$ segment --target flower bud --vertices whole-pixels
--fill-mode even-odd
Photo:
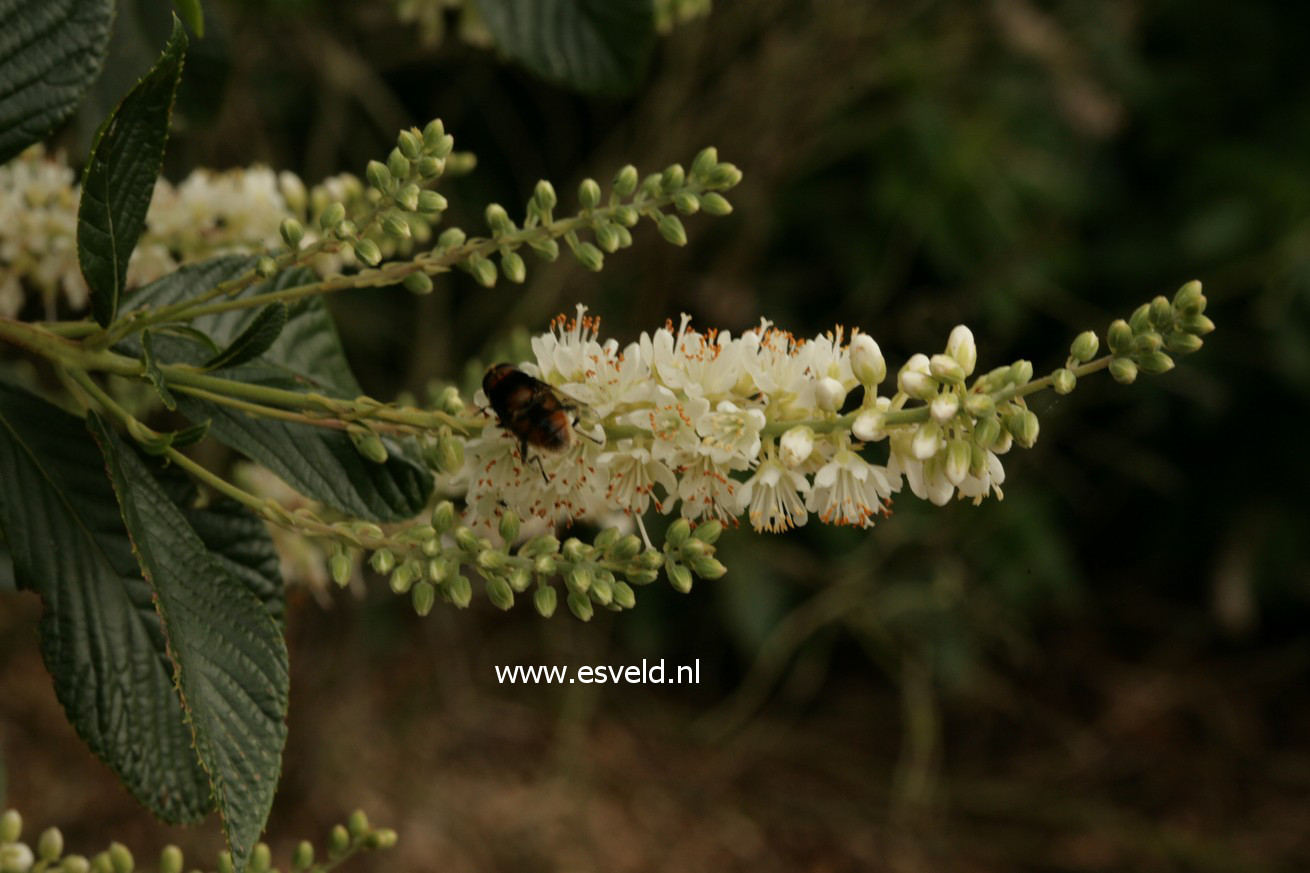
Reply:
[[[370,461],[378,464],[385,463],[389,456],[387,449],[379,437],[371,432],[351,432],[350,437],[358,453]]]
[[[578,201],[583,209],[593,209],[598,206],[601,198],[601,190],[598,184],[594,179],[586,178],[580,183],[578,191]]]
[[[359,236],[359,232],[357,226],[353,221],[346,219],[339,224],[336,230],[337,235],[344,239],[353,239]]]
[[[38,840],[37,849],[37,856],[44,861],[53,861],[58,859],[63,853],[64,842],[63,835],[57,827],[51,827],[42,832]]]
[[[508,583],[500,577],[494,577],[486,582],[486,594],[492,604],[503,611],[509,610],[514,605],[514,593]]]
[[[417,161],[416,168],[419,175],[423,180],[431,180],[440,176],[445,172],[447,164],[443,159],[429,156],[424,156]]]
[[[703,149],[698,153],[691,164],[690,175],[694,178],[701,178],[712,172],[718,163],[718,153],[715,147],[711,146]]]
[[[726,567],[713,556],[706,555],[692,558],[690,564],[697,577],[707,580],[715,580],[726,574]]]
[[[902,367],[898,374],[898,389],[911,397],[922,400],[930,400],[937,392],[939,385],[929,374],[929,360],[926,355],[920,353],[912,356]]]
[[[550,618],[555,612],[557,605],[557,594],[554,588],[547,585],[538,588],[534,593],[533,597],[535,610],[544,618]]]
[[[603,606],[607,606],[611,604],[613,599],[613,583],[612,576],[603,573],[595,575],[589,593],[593,600]]]
[[[1171,357],[1162,351],[1153,351],[1137,358],[1138,368],[1143,372],[1150,374],[1161,374],[1174,368],[1175,364]]]
[[[983,449],[992,448],[1001,434],[1001,423],[997,417],[993,416],[978,421],[973,430],[973,438],[976,445]]]
[[[620,169],[614,178],[613,189],[620,197],[629,198],[636,190],[639,180],[639,174],[635,167],[630,164]]]
[[[666,541],[667,545],[676,548],[680,547],[690,537],[691,531],[690,523],[685,519],[679,518],[670,525],[666,533]]]
[[[594,613],[594,608],[589,597],[584,594],[572,593],[567,596],[567,604],[571,612],[580,620],[585,622],[590,620]]]
[[[1150,328],[1150,313],[1151,307],[1149,303],[1145,303],[1138,306],[1130,316],[1128,322],[1134,333],[1137,333]]]
[[[686,566],[674,563],[667,566],[667,571],[671,585],[677,592],[685,594],[691,591],[693,584],[693,577],[691,572]]]
[[[481,257],[477,257],[468,261],[468,267],[471,274],[478,283],[487,288],[493,287],[496,283],[498,274],[495,265],[488,259]]]
[[[292,869],[298,873],[302,873],[310,868],[314,863],[315,854],[313,844],[306,840],[302,840],[297,846],[292,855]]]
[[[1198,280],[1193,280],[1186,283],[1178,289],[1173,300],[1173,308],[1183,315],[1196,315],[1203,312],[1206,304],[1206,300],[1202,292],[1202,283]]]
[[[469,527],[461,525],[454,530],[453,537],[457,546],[465,552],[476,553],[480,550],[478,538],[477,534]]]
[[[558,202],[556,192],[551,182],[543,179],[536,184],[533,195],[533,206],[544,215],[554,209]]]
[[[345,827],[339,824],[334,826],[330,832],[328,839],[328,850],[330,858],[336,858],[343,854],[348,848],[351,842],[349,833]]]
[[[1052,375],[1052,385],[1056,393],[1062,395],[1066,395],[1072,392],[1076,385],[1076,377],[1072,370],[1065,368],[1059,368]]]
[[[1205,336],[1212,332],[1215,328],[1213,321],[1208,317],[1201,314],[1187,316],[1180,320],[1180,325],[1181,329],[1191,334],[1198,336]]]
[[[946,348],[946,354],[955,360],[962,369],[965,377],[973,374],[976,365],[977,355],[976,346],[973,334],[967,326],[961,324],[954,327],[949,336]]]
[[[499,204],[492,203],[485,208],[484,214],[486,223],[496,236],[512,232],[515,228],[506,210]]]
[[[438,192],[429,190],[420,192],[417,199],[417,211],[426,215],[431,215],[446,211],[448,204],[446,198]],[[464,242],[463,232],[456,228],[451,228],[443,233],[438,239],[439,244],[445,247],[460,245]],[[459,233],[458,241],[451,235],[452,230]]]
[[[1133,338],[1133,330],[1129,323],[1119,318],[1110,325],[1107,338],[1110,352],[1115,355],[1127,354],[1131,349]]]
[[[662,215],[658,222],[658,228],[661,235],[666,241],[675,246],[684,246],[688,243],[684,226],[677,216],[670,214]]]
[[[953,420],[959,411],[960,403],[959,396],[953,392],[942,392],[932,399],[930,406],[930,416],[940,424],[945,424]]]
[[[555,574],[557,570],[557,564],[555,558],[551,555],[543,555],[536,557],[533,563],[533,572],[541,576],[551,576]]]
[[[330,557],[329,564],[330,575],[336,584],[343,587],[349,584],[353,576],[353,564],[349,556],[343,552],[337,552]]]
[[[410,561],[405,561],[394,569],[389,579],[389,587],[395,595],[407,594],[419,575],[417,566]]]
[[[434,507],[431,517],[431,523],[438,533],[444,533],[449,530],[453,522],[455,514],[453,503],[448,500],[443,500]]]
[[[161,851],[159,866],[159,873],[182,873],[184,866],[184,857],[182,852],[179,847],[170,844],[165,846]]]
[[[345,206],[339,202],[334,202],[325,207],[319,218],[319,223],[322,229],[330,231],[338,227],[345,218],[346,214]]]
[[[411,591],[412,605],[417,615],[424,618],[429,614],[435,603],[436,593],[435,588],[432,583],[424,580],[414,584]]]
[[[1033,373],[1033,367],[1031,362],[1026,360],[1020,360],[1011,365],[1010,371],[1008,379],[1009,383],[1015,386],[1021,387],[1026,385],[1031,381]]]
[[[1099,348],[1099,339],[1095,331],[1084,331],[1077,336],[1071,345],[1070,353],[1072,358],[1079,363],[1085,363],[1095,357]]]
[[[847,392],[843,385],[836,379],[829,377],[825,377],[817,380],[814,388],[816,405],[822,410],[832,412],[839,410],[845,402]]]
[[[282,171],[278,176],[278,188],[289,209],[295,213],[303,213],[307,203],[308,193],[302,180],[295,174],[288,171]]]
[[[995,406],[993,398],[988,394],[971,392],[965,396],[963,404],[966,411],[972,418],[985,418],[995,416]]]
[[[368,266],[376,266],[382,260],[382,254],[377,244],[367,238],[356,241],[353,245],[353,247],[356,258],[362,263]]]
[[[35,858],[29,846],[24,843],[15,842],[0,845],[0,873],[28,873],[35,862]]]
[[[721,189],[730,189],[739,184],[742,178],[742,173],[736,166],[730,163],[720,163],[708,174],[707,183],[710,187]]]
[[[229,851],[224,850],[218,853],[217,862],[217,869],[218,873],[235,873],[235,866]],[[93,859],[93,865],[102,857],[109,858],[107,852]],[[110,871],[112,872],[112,865],[110,865]]]
[[[453,152],[454,138],[449,134],[444,134],[429,148],[434,157],[441,159],[447,158]],[[457,161],[452,168],[452,172],[459,172],[461,163],[465,168],[464,173],[472,169],[472,165],[467,160]],[[470,158],[473,156],[463,153],[457,158]]]
[[[952,484],[958,486],[968,475],[971,462],[971,453],[970,444],[960,439],[950,440],[947,447],[944,470],[947,478]]]
[[[723,529],[722,523],[714,519],[710,519],[699,523],[691,535],[696,539],[707,544],[712,544],[716,542],[722,533]]]
[[[580,242],[573,250],[575,256],[582,266],[590,271],[597,272],[602,269],[604,260],[602,252],[594,245],[588,242]]]
[[[271,852],[268,845],[263,842],[257,843],[252,852],[246,868],[249,873],[268,873],[271,867]]]
[[[529,238],[528,244],[537,255],[548,262],[553,262],[559,257],[559,243],[553,238],[539,239]]]
[[[434,119],[425,126],[423,133],[423,144],[426,149],[430,150],[434,149],[440,139],[446,135],[442,119]]]
[[[459,608],[467,608],[471,602],[472,596],[471,584],[468,578],[462,574],[453,574],[446,584],[446,592],[453,604]]]
[[[643,546],[641,538],[634,534],[628,534],[618,540],[610,551],[610,556],[617,561],[629,561],[641,553]]]
[[[410,175],[411,165],[408,159],[397,149],[393,149],[388,157],[387,166],[388,170],[397,184]]]
[[[852,426],[852,433],[858,439],[864,442],[876,442],[886,437],[885,426],[885,413],[867,410],[858,415]]]
[[[498,527],[501,538],[508,545],[514,543],[518,538],[520,530],[520,522],[518,516],[513,512],[507,510],[500,518]]]
[[[389,194],[395,189],[395,181],[389,168],[384,164],[376,160],[370,160],[366,168],[366,177],[371,187],[384,194]]]
[[[675,163],[665,169],[661,175],[660,180],[660,189],[662,193],[669,194],[681,189],[685,183],[685,171],[681,164]]]
[[[507,280],[516,284],[522,284],[526,277],[526,266],[523,259],[517,252],[508,251],[501,255],[501,272]]]
[[[779,456],[783,463],[790,467],[795,467],[805,462],[810,456],[814,447],[814,433],[812,429],[806,426],[797,426],[791,428],[783,434],[779,441]]]
[[[1028,410],[1024,410],[1012,416],[1007,422],[1008,428],[1015,442],[1025,448],[1030,448],[1036,441],[1039,430],[1039,422],[1036,415]]]
[[[1165,339],[1165,346],[1169,352],[1180,356],[1194,353],[1202,347],[1203,341],[1196,335],[1184,332],[1174,332]]]
[[[405,240],[411,238],[411,229],[409,223],[398,215],[389,213],[383,216],[381,223],[382,228],[385,234],[390,237],[397,240]]]
[[[389,549],[384,547],[376,550],[372,555],[369,562],[374,571],[382,575],[388,574],[395,568],[395,559],[393,554]]]
[[[423,141],[419,135],[410,130],[403,130],[399,132],[397,140],[397,147],[404,157],[411,160],[415,160],[419,158],[423,147]]]
[[[849,359],[853,375],[863,386],[874,386],[880,384],[886,377],[886,363],[878,345],[872,337],[864,333],[856,333],[852,338],[849,345]]]
[[[516,594],[524,592],[530,586],[532,579],[532,572],[528,567],[514,566],[510,571],[506,579],[511,588]]]
[[[701,206],[700,199],[694,192],[682,190],[675,194],[673,199],[673,203],[678,212],[687,215],[694,214],[700,210]]]
[[[1168,299],[1163,296],[1157,296],[1151,301],[1149,313],[1149,321],[1156,330],[1164,332],[1172,328],[1174,320],[1174,311]]]
[[[286,245],[293,250],[297,250],[304,236],[304,229],[300,222],[293,218],[284,218],[280,224],[279,229],[282,238]]]
[[[1163,339],[1160,334],[1153,330],[1145,330],[1135,336],[1132,348],[1134,354],[1139,355],[1148,354],[1159,350],[1163,344]]]
[[[460,395],[457,387],[453,385],[446,385],[439,394],[435,403],[437,409],[453,415],[460,414],[464,408],[464,402]]]
[[[707,214],[713,216],[725,216],[734,211],[731,203],[721,195],[715,192],[704,192],[699,197],[701,209]]]
[[[567,570],[564,574],[564,581],[567,588],[571,591],[577,593],[585,593],[590,589],[592,582],[592,576],[587,566],[579,564]]]
[[[911,451],[915,458],[922,461],[934,457],[939,450],[942,436],[941,427],[936,422],[930,421],[920,425],[916,430],[911,442]]]
[[[403,283],[405,288],[412,293],[416,295],[425,295],[432,292],[434,286],[431,278],[425,272],[415,272],[406,276]]]
[[[401,188],[396,197],[396,203],[404,210],[408,212],[418,212],[418,207],[419,199],[422,192],[416,184],[410,183]]]
[[[398,834],[394,829],[388,828],[382,828],[369,833],[366,837],[364,843],[365,848],[371,850],[388,849],[394,847],[398,841]]]
[[[635,605],[635,593],[631,587],[624,581],[618,580],[613,583],[613,591],[612,598],[615,605],[623,609],[632,609]]]
[[[135,866],[134,859],[128,847],[121,843],[113,842],[108,849],[109,857],[114,873],[132,873]]]
[[[593,228],[597,244],[604,252],[612,253],[620,249],[621,241],[619,233],[619,227],[610,221],[600,221]]]
[[[635,208],[626,205],[622,205],[615,208],[612,214],[616,222],[621,226],[629,228],[636,226],[640,219],[640,213]]]

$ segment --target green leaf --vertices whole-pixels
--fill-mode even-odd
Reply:
[[[88,423],[101,448],[138,561],[153,592],[176,670],[175,675],[200,759],[209,777],[236,870],[242,871],[269,815],[280,772],[289,684],[287,651],[278,625],[229,564],[213,556],[204,541],[136,454],[93,412]]]
[[[174,5],[177,12],[196,36],[203,39],[205,30],[203,11],[199,0],[174,0]]]
[[[144,331],[141,338],[142,358],[145,368],[145,376],[155,390],[164,406],[171,411],[176,409],[176,401],[168,388],[163,374],[160,369],[154,351],[153,333],[149,331]]]
[[[172,436],[171,446],[179,449],[188,447],[200,442],[207,434],[212,422],[205,420],[175,432]]]
[[[275,472],[296,489],[343,512],[376,521],[397,521],[411,518],[423,510],[432,491],[432,479],[410,442],[387,441],[388,461],[379,465],[360,457],[346,433],[302,424],[257,417],[177,392],[180,410],[192,420],[212,420],[211,435]],[[332,320],[320,297],[310,297],[287,308],[287,323],[269,349],[244,365],[217,371],[213,375],[292,390],[313,391],[332,397],[353,398],[363,392],[348,365]],[[225,256],[184,268],[128,296],[123,311],[164,306],[188,298],[246,273],[254,264],[253,257]],[[192,324],[222,346],[230,347],[251,329],[258,316],[250,310],[235,310],[197,318]],[[155,336],[158,358],[172,363],[203,364],[211,358],[195,343],[177,337]],[[315,281],[308,270],[289,270],[263,284],[242,291],[237,298]],[[141,355],[140,341],[132,339],[119,346],[126,354]]]
[[[181,75],[187,40],[182,24],[175,18],[172,36],[158,62],[133,89],[100,128],[83,174],[77,236],[79,264],[89,287],[93,315],[102,326],[110,324],[116,316],[127,272],[128,260],[144,228],[147,209],[161,167],[174,97]]]
[[[196,760],[190,731],[185,723],[152,594],[139,569],[99,452],[81,420],[25,391],[0,382],[0,524],[9,545],[18,585],[39,595],[46,606],[40,629],[42,653],[57,695],[77,733],[140,802],[166,821],[178,823],[200,820],[211,808],[209,782]]]
[[[101,68],[107,47],[113,18],[113,0],[0,0],[0,163],[4,163],[35,142],[40,141],[72,113]]]
[[[256,358],[268,351],[278,338],[288,322],[288,307],[282,303],[273,303],[262,308],[258,313],[228,347],[205,363],[205,369],[215,369],[240,365]]]
[[[545,79],[585,92],[616,95],[633,91],[641,81],[655,37],[653,0],[474,0],[498,48],[509,57]]]

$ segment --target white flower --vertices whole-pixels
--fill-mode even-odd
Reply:
[[[952,329],[947,342],[946,353],[957,361],[963,370],[966,377],[974,372],[977,359],[977,352],[973,334],[967,326],[961,324]]]
[[[491,524],[506,508],[525,518],[537,517],[557,524],[588,514],[594,514],[602,505],[608,477],[606,468],[600,461],[600,448],[587,439],[578,439],[561,452],[543,452],[529,445],[527,459],[521,458],[517,437],[489,424],[478,437],[468,440],[465,446],[465,465],[459,477],[467,482],[467,501],[470,519]]]
[[[753,462],[759,453],[761,445],[760,432],[766,423],[764,411],[754,408],[742,409],[728,400],[719,403],[716,409],[701,416],[696,422],[696,431],[701,437],[704,446],[716,464],[728,464],[735,461]]]
[[[682,501],[681,515],[689,520],[696,520],[707,517],[726,522],[733,522],[741,512],[738,496],[740,484],[730,477],[731,468],[715,462],[708,451],[700,450],[685,459],[687,464],[679,468],[678,498]]]
[[[797,467],[804,463],[811,455],[814,449],[815,437],[814,432],[811,428],[804,426],[798,426],[789,429],[779,440],[779,457],[787,467]]]
[[[770,458],[762,463],[753,476],[742,487],[740,494],[740,508],[746,511],[751,524],[757,531],[780,532],[806,523],[808,517],[803,496],[810,493],[810,484],[801,473],[788,469],[775,459]]]
[[[652,501],[660,511],[667,512],[671,510],[677,494],[678,482],[672,471],[664,463],[654,459],[649,450],[642,448],[630,448],[604,454],[599,458],[608,470],[608,482],[605,498],[607,504],[630,514],[644,515]],[[663,498],[654,496],[656,484],[664,490]]]
[[[711,331],[704,335],[690,328],[690,317],[683,313],[678,331],[674,333],[671,322],[651,336],[643,333],[639,342],[640,350],[664,386],[691,396],[715,397],[731,393],[740,378],[739,363],[740,344],[732,342],[730,334]]]
[[[980,473],[967,475],[959,484],[958,489],[961,498],[972,498],[975,505],[979,504],[990,494],[994,493],[997,499],[1003,499],[1004,495],[1000,486],[1005,480],[1005,472],[997,453],[986,449],[984,465]]]
[[[852,337],[849,346],[849,359],[853,374],[867,389],[879,384],[885,379],[887,371],[885,360],[876,341],[869,335],[861,332],[856,332]]]
[[[890,495],[899,489],[899,478],[890,477],[886,468],[870,464],[844,444],[829,462],[815,474],[813,489],[807,501],[807,507],[825,523],[846,526],[868,527],[873,525],[875,516],[889,514]]]
[[[652,457],[672,466],[680,465],[682,458],[701,449],[701,439],[695,428],[695,422],[709,413],[710,403],[702,397],[680,399],[668,388],[659,388],[651,406],[628,414],[620,421],[649,431],[652,437],[651,450]]]

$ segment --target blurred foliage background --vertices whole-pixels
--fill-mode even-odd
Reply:
[[[444,185],[454,223],[475,228],[489,200],[518,209],[542,176],[567,193],[586,174],[604,179],[625,162],[653,171],[711,144],[746,172],[730,219],[687,221],[691,245],[675,251],[647,232],[597,276],[566,260],[530,271],[528,285],[484,291],[460,273],[427,298],[375,293],[331,301],[358,375],[375,396],[422,390],[431,378],[459,380],[581,300],[604,319],[604,332],[625,342],[685,310],[701,324],[739,331],[765,316],[803,336],[840,324],[872,331],[895,368],[913,351],[940,349],[952,324],[967,322],[979,338],[981,367],[1029,356],[1042,372],[1063,361],[1070,338],[1194,277],[1204,281],[1218,331],[1174,372],[1127,387],[1089,377],[1072,397],[1039,399],[1043,438],[1033,451],[1010,454],[1005,501],[934,509],[902,496],[891,519],[864,533],[811,526],[778,538],[730,531],[719,546],[730,575],[681,597],[662,584],[641,590],[638,609],[583,625],[564,615],[544,623],[528,608],[418,617],[378,584],[362,603],[337,594],[327,609],[306,596],[288,617],[294,675],[287,766],[269,837],[281,853],[358,805],[402,834],[390,863],[407,870],[1286,871],[1310,868],[1310,577],[1304,424],[1310,387],[1310,70],[1304,49],[1310,6],[1157,0],[866,3],[852,0],[722,2],[658,40],[641,83],[627,97],[588,97],[542,81],[459,32],[457,9],[439,41],[383,0],[207,0],[209,32],[190,55],[166,172],[267,163],[313,181],[386,153],[398,128],[439,116],[480,167]],[[34,825],[60,824],[74,849],[125,839],[142,855],[163,841],[214,848],[216,828],[176,833],[150,821],[71,735],[39,662],[31,597],[0,606],[0,708],[9,797]],[[79,157],[99,120],[164,42],[164,0],[122,0],[110,66],[62,145]],[[645,658],[702,664],[699,686],[498,687],[492,664],[633,664]]]

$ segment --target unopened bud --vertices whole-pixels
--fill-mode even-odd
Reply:
[[[300,222],[293,218],[285,218],[280,224],[279,229],[283,240],[290,249],[294,250],[298,249],[304,235],[304,229]]]
[[[516,284],[522,284],[526,277],[526,266],[523,259],[517,252],[507,251],[501,257],[501,272],[507,280]]]
[[[708,580],[715,580],[726,574],[726,567],[714,557],[706,555],[692,558],[690,562],[692,569],[698,577]]]
[[[395,558],[393,553],[389,549],[384,547],[375,551],[370,558],[370,566],[378,573],[382,575],[389,574],[395,567]]]
[[[544,215],[550,212],[557,204],[557,195],[553,185],[549,181],[542,179],[536,185],[533,195],[533,203],[536,209]]]
[[[399,240],[405,240],[411,238],[411,229],[409,223],[397,214],[388,214],[382,217],[381,224],[382,228],[385,234],[394,239]]]
[[[968,474],[971,462],[970,444],[961,439],[951,440],[947,447],[944,470],[948,480],[954,485],[958,486]]]
[[[963,404],[966,411],[973,418],[985,418],[995,415],[995,403],[990,394],[971,392],[965,396]]]
[[[602,269],[604,260],[602,252],[594,244],[587,242],[581,242],[573,250],[576,257],[583,267],[596,273]]]
[[[410,161],[398,149],[394,149],[388,156],[387,167],[389,172],[394,180],[398,183],[410,175],[411,167]]]
[[[1099,348],[1099,339],[1095,331],[1084,331],[1077,336],[1071,345],[1070,353],[1072,358],[1079,363],[1085,363],[1095,357]]]
[[[302,873],[307,870],[314,864],[315,854],[313,844],[306,840],[302,840],[297,846],[292,855],[292,869],[298,873]]]
[[[965,377],[973,374],[976,365],[977,353],[974,337],[970,329],[963,324],[955,326],[949,335],[945,353],[955,360],[962,369]]]
[[[509,610],[514,605],[514,593],[508,583],[500,577],[494,577],[486,582],[486,591],[488,598],[494,606],[502,610]]]
[[[350,844],[350,834],[344,826],[338,824],[333,827],[328,838],[328,845],[329,857],[338,857],[346,851]]]
[[[687,241],[685,229],[681,221],[676,215],[666,214],[661,217],[658,222],[658,228],[661,235],[666,241],[675,246],[685,246]]]
[[[417,211],[427,215],[431,215],[445,211],[448,205],[446,198],[438,192],[429,190],[420,192],[417,199]],[[451,228],[438,237],[438,243],[444,247],[456,246],[464,243],[463,232],[456,228]],[[457,240],[450,235],[453,230],[460,235]]]
[[[1131,350],[1133,339],[1133,330],[1129,323],[1119,318],[1110,325],[1107,336],[1109,351],[1115,355],[1125,355]]]
[[[992,448],[1001,434],[1001,425],[999,419],[994,416],[979,420],[974,428],[973,437],[976,444],[984,449]]]
[[[639,174],[635,167],[630,164],[620,169],[616,175],[613,184],[614,191],[621,197],[630,197],[635,191],[639,181]]]
[[[444,533],[449,530],[453,522],[455,515],[455,510],[452,502],[448,500],[443,500],[434,507],[431,517],[431,523],[438,533]]]
[[[406,158],[413,160],[418,159],[421,153],[423,146],[423,141],[421,136],[410,130],[401,130],[397,139],[397,147]]]
[[[1153,330],[1147,330],[1140,333],[1134,338],[1133,347],[1134,354],[1139,355],[1148,354],[1159,350],[1163,345],[1163,338],[1159,333]]]
[[[936,455],[940,448],[942,433],[941,426],[932,420],[919,426],[915,432],[911,442],[911,452],[917,460],[926,460]]]
[[[62,834],[58,828],[51,827],[42,832],[37,842],[37,856],[41,859],[47,861],[57,860],[63,853],[64,842]]]
[[[577,593],[585,593],[591,588],[592,576],[586,565],[575,565],[564,573],[564,581],[567,588],[571,591]]]
[[[871,386],[880,384],[886,377],[886,364],[877,342],[866,333],[857,333],[852,338],[849,345],[849,359],[853,375],[862,385]]]
[[[567,596],[567,603],[570,610],[578,619],[585,622],[590,620],[595,612],[590,597],[584,594],[572,593]]]
[[[182,873],[184,866],[184,857],[180,848],[174,845],[167,845],[161,851],[159,866],[159,873]]]
[[[718,163],[718,156],[717,149],[711,146],[703,149],[698,153],[691,164],[690,173],[693,178],[704,177],[714,170]]]
[[[134,858],[128,847],[121,843],[112,842],[108,850],[110,860],[114,873],[132,873],[135,867]]]
[[[1212,332],[1215,328],[1213,321],[1208,317],[1201,314],[1187,316],[1180,320],[1179,327],[1188,333],[1198,336],[1205,336]]]
[[[1033,366],[1031,362],[1026,360],[1020,360],[1012,364],[1010,370],[1008,379],[1009,383],[1015,386],[1021,387],[1026,385],[1031,381],[1033,373]]]
[[[689,215],[694,214],[699,211],[701,206],[699,198],[695,193],[683,190],[674,195],[673,202],[676,209],[681,213],[685,215]]]
[[[513,512],[508,510],[501,516],[498,527],[500,535],[502,539],[507,545],[511,544],[517,540],[520,532],[520,522],[518,516]]]
[[[25,843],[16,843],[0,844],[0,873],[28,873],[34,864],[35,860],[32,850]]]
[[[1165,332],[1173,327],[1175,313],[1168,299],[1163,296],[1158,296],[1152,300],[1150,305],[1149,320],[1157,331]]]
[[[617,251],[620,247],[621,242],[619,232],[620,228],[612,222],[606,221],[598,221],[594,227],[596,243],[604,252],[611,253]]]
[[[498,273],[496,267],[489,259],[478,257],[469,261],[468,266],[470,273],[478,283],[485,287],[491,288],[496,284]]]
[[[675,548],[680,547],[690,537],[691,529],[689,522],[685,519],[679,518],[670,525],[666,533],[666,543]]]
[[[1145,303],[1138,306],[1130,316],[1128,322],[1134,333],[1137,333],[1150,328],[1150,320],[1151,304]]]
[[[348,555],[342,552],[338,552],[330,558],[329,564],[330,574],[336,584],[343,587],[350,583],[353,576],[353,563]]]
[[[1206,304],[1206,300],[1202,292],[1202,283],[1196,279],[1186,283],[1178,289],[1173,300],[1173,307],[1182,315],[1195,315],[1203,312]]]
[[[733,210],[731,203],[721,195],[715,192],[706,192],[699,195],[700,207],[706,214],[717,217],[729,215]]]
[[[814,447],[814,431],[808,426],[797,426],[791,428],[783,434],[779,441],[779,456],[783,463],[790,467],[795,467],[805,462],[810,456]]]
[[[370,160],[366,168],[366,177],[370,186],[384,194],[389,194],[394,190],[395,181],[388,166],[377,160]]]
[[[396,595],[406,594],[417,579],[418,570],[414,563],[407,561],[394,568],[389,580],[389,586]]]
[[[1165,341],[1165,346],[1169,352],[1180,356],[1195,353],[1203,346],[1203,340],[1193,334],[1182,332],[1176,332],[1169,335]]]
[[[681,164],[675,163],[666,168],[661,175],[660,184],[661,191],[667,194],[675,192],[682,188],[685,183],[685,171]]]
[[[631,587],[625,582],[621,580],[616,580],[613,584],[612,600],[615,605],[623,609],[632,609],[635,605],[635,593]]]
[[[248,861],[246,869],[250,873],[268,873],[271,867],[271,852],[269,846],[263,842],[258,842],[254,848]]]
[[[720,163],[708,175],[707,182],[710,187],[722,189],[729,189],[739,184],[742,178],[742,173],[736,166],[730,163]]]
[[[930,400],[937,392],[939,385],[929,374],[930,365],[928,357],[920,353],[912,356],[902,367],[898,374],[898,389],[911,397],[922,400]]]
[[[326,230],[332,230],[338,227],[345,218],[346,212],[344,205],[339,202],[334,202],[325,207],[319,218],[320,227]]]
[[[1052,386],[1056,393],[1062,395],[1066,395],[1072,392],[1076,385],[1076,377],[1072,370],[1065,368],[1059,368],[1052,375]]]
[[[434,287],[432,279],[425,272],[414,272],[407,276],[403,283],[405,288],[412,293],[418,295],[425,295],[431,293]]]
[[[685,566],[681,564],[671,564],[667,569],[670,582],[673,588],[679,592],[685,594],[690,592],[693,585],[693,577],[691,571]]]
[[[959,411],[960,403],[959,396],[951,391],[941,392],[930,402],[930,415],[938,423],[945,424],[953,420]]]
[[[1140,356],[1136,359],[1139,369],[1143,372],[1150,374],[1161,374],[1174,368],[1175,364],[1169,355],[1161,351],[1155,351]]]
[[[557,607],[557,594],[554,588],[547,585],[540,587],[534,592],[533,599],[535,610],[544,618],[550,618],[554,613]]]
[[[467,608],[471,602],[472,596],[472,589],[470,580],[462,574],[454,574],[446,584],[446,592],[453,604],[459,608]]]
[[[350,437],[356,449],[360,455],[373,462],[379,464],[384,463],[388,460],[389,454],[381,439],[375,434],[368,432],[351,432]]]
[[[587,178],[580,183],[578,190],[578,200],[583,209],[593,209],[598,206],[601,198],[601,189],[597,182],[593,179]]]
[[[417,161],[416,168],[421,178],[428,180],[434,179],[442,175],[445,171],[447,167],[447,162],[440,158],[429,156],[424,156]]]
[[[866,410],[858,415],[852,426],[852,433],[858,439],[864,442],[876,442],[886,437],[885,424],[885,414],[877,411]]]
[[[353,247],[356,258],[362,263],[368,266],[376,266],[382,260],[382,254],[377,244],[367,238],[356,241],[353,245]]]
[[[816,405],[822,410],[830,412],[839,410],[845,402],[847,392],[843,385],[836,379],[829,377],[824,377],[817,381],[814,388]]]
[[[1024,410],[1012,416],[1007,422],[1008,428],[1015,441],[1024,448],[1030,448],[1036,441],[1039,430],[1039,422],[1036,415],[1029,410]]]

